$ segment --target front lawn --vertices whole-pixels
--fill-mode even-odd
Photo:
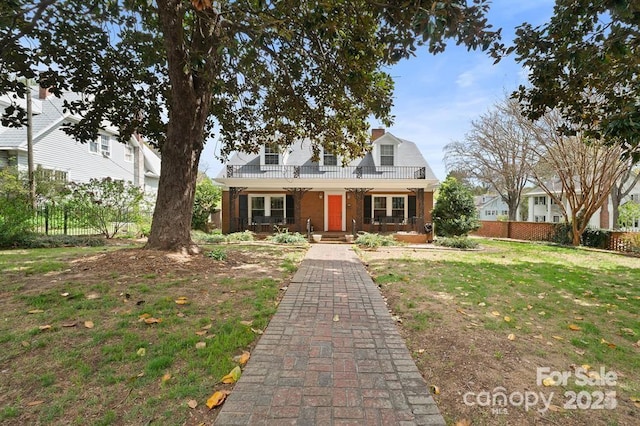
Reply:
[[[249,350],[276,310],[283,288],[303,257],[304,249],[260,244],[205,246],[203,256],[184,256],[129,247],[110,247],[16,250],[0,251],[0,424],[75,424],[79,425],[140,424],[210,424],[215,414],[204,405],[214,391],[230,385],[220,385],[220,379],[236,365],[232,357]]]
[[[469,420],[474,425],[516,424],[609,425],[635,424],[640,415],[640,259],[607,253],[539,244],[480,240],[483,251],[466,251],[433,249],[387,248],[361,254],[394,314],[399,316],[401,331],[428,384],[438,387],[439,392],[434,397],[448,422]],[[536,368],[544,368],[566,374],[567,380],[537,382],[549,376]],[[520,395],[530,398],[528,410],[520,402]],[[503,406],[500,394],[513,398]],[[611,376],[615,372],[616,384],[612,386]],[[546,411],[542,398],[549,402]]]

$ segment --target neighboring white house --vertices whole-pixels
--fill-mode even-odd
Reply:
[[[45,89],[34,88],[32,105],[33,113],[33,144],[34,166],[42,172],[57,180],[72,182],[86,182],[93,178],[102,178],[109,177],[130,182],[142,188],[151,197],[155,199],[160,172],[160,157],[140,140],[133,136],[126,144],[117,142],[117,128],[109,127],[101,131],[97,140],[82,144],[62,131],[63,124],[78,121],[77,117],[63,111],[63,99],[53,96]],[[22,170],[27,170],[27,127],[9,128],[0,126],[0,169],[14,163]],[[65,92],[63,98],[70,101],[80,98],[80,94]],[[0,98],[0,110],[10,105],[10,99],[5,96]]]
[[[537,186],[528,191],[524,197],[528,199],[528,221],[533,222],[538,222],[559,223],[564,221],[561,208],[542,188]],[[613,221],[611,213],[613,209],[610,196],[608,196],[607,203],[596,212],[591,218],[588,225],[595,228],[608,229],[613,229]],[[622,200],[621,205],[629,201],[640,201],[640,183],[632,189],[629,195]],[[636,231],[640,231],[640,217],[633,228],[626,228],[629,230]],[[558,195],[561,191],[561,187],[559,183],[556,184]],[[566,200],[563,201],[568,212],[569,208]],[[554,190],[553,185],[549,189]]]
[[[508,206],[499,194],[486,194],[474,197],[474,201],[478,214],[480,220],[485,221],[495,221],[508,218]]]

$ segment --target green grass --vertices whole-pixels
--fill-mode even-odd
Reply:
[[[640,335],[640,259],[616,254],[541,244],[480,240],[483,251],[425,251],[422,257],[399,253],[397,258],[371,255],[361,252],[377,284],[390,293],[390,308],[403,318],[403,327],[412,332],[440,333],[438,317],[424,318],[442,312],[452,317],[452,324],[460,324],[461,334],[473,337],[476,329],[498,336],[503,342],[511,332],[517,337],[511,346],[521,348],[523,354],[532,354],[544,359],[550,356],[563,359],[563,369],[572,364],[604,365],[623,374],[622,385],[617,389],[627,398],[640,395],[640,360],[637,347]],[[495,362],[501,362],[509,355],[503,350],[491,351]],[[409,340],[420,340],[417,336],[409,336]],[[536,335],[543,335],[545,339],[535,339]],[[578,330],[571,330],[570,325],[578,326]],[[435,304],[439,308],[429,311]]]
[[[73,248],[0,251],[0,283],[4,292],[0,305],[3,323],[0,335],[0,364],[12,366],[0,382],[0,394],[7,395],[0,406],[0,423],[86,424],[88,418],[92,424],[146,424],[152,419],[154,424],[185,424],[196,413],[205,420],[210,414],[204,403],[224,375],[234,367],[233,356],[251,348],[259,335],[251,329],[263,330],[276,310],[281,287],[296,269],[304,254],[304,248],[286,247],[284,261],[282,247],[236,245],[223,247],[229,259],[247,259],[258,272],[229,273],[233,269],[221,261],[201,256],[192,261],[204,268],[192,270],[179,262],[167,269],[170,260],[161,260],[150,268],[115,265],[96,269],[92,267],[92,257],[118,249],[114,248]],[[190,398],[199,401],[199,408],[194,412],[185,405]],[[140,318],[144,314],[162,321],[148,325]],[[186,297],[189,303],[182,305],[175,303],[179,297]],[[85,258],[88,266],[78,266],[73,262]],[[85,328],[85,321],[92,321],[93,328]],[[200,341],[207,344],[201,348],[195,348]],[[51,325],[51,329],[41,330],[42,325]],[[43,402],[29,407],[35,399]],[[240,321],[252,321],[250,327]],[[162,381],[166,373],[171,377]]]

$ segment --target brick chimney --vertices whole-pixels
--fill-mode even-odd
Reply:
[[[40,86],[39,91],[39,99],[44,100],[46,100],[49,95],[51,94],[49,90],[49,87],[44,87]]]
[[[373,128],[371,131],[371,140],[372,142],[383,136],[385,133],[385,129],[383,128]]]

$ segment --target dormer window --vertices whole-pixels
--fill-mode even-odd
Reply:
[[[333,154],[326,152],[324,152],[323,157],[323,165],[326,166],[336,166],[338,165],[338,161],[337,157]]]
[[[379,150],[380,148],[380,166],[394,166],[394,145],[380,145]]]
[[[264,155],[264,164],[267,165],[279,165],[279,152],[271,147],[267,146],[265,146]]]

